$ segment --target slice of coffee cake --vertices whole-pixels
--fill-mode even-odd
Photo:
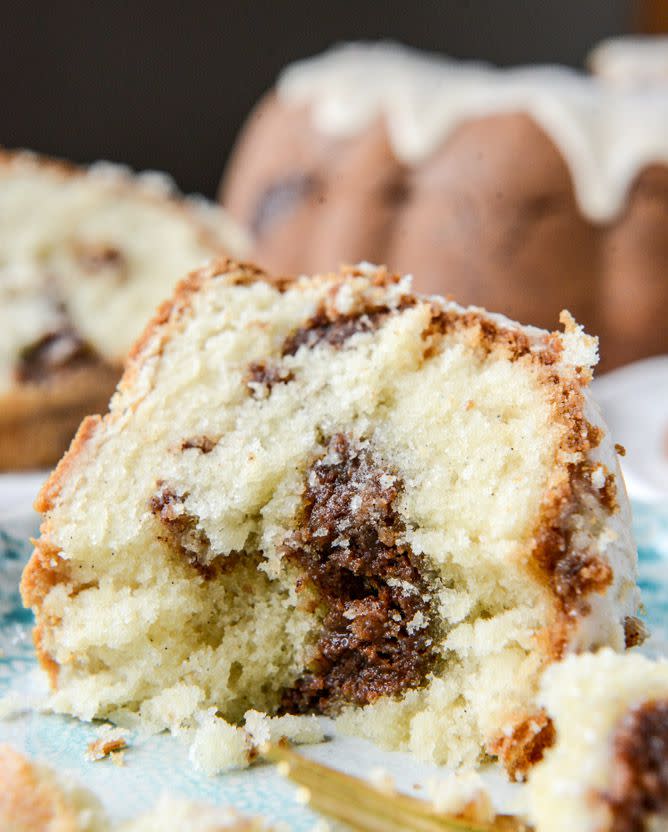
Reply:
[[[252,267],[223,261],[191,275],[156,316],[134,349],[108,416],[89,418],[39,498],[43,530],[23,579],[23,598],[37,613],[36,645],[54,688],[54,708],[84,718],[136,719],[157,728],[191,725],[204,708],[237,722],[249,707],[273,713],[323,713],[336,716],[342,728],[438,762],[473,762],[483,753],[498,756],[515,777],[536,761],[553,738],[551,722],[533,703],[540,676],[548,664],[570,652],[609,645],[621,651],[637,630],[636,555],[629,528],[629,508],[612,444],[587,393],[597,346],[566,313],[564,334],[528,328],[478,309],[412,294],[409,280],[365,264],[321,277],[273,280]]]

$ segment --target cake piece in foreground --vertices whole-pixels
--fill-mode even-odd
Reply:
[[[5,832],[107,832],[108,826],[104,811],[98,799],[88,790],[76,784],[68,777],[60,777],[46,765],[30,760],[6,744],[0,744],[0,828]]]
[[[341,728],[442,763],[474,762],[484,752],[499,757],[514,777],[538,760],[554,736],[550,721],[533,703],[544,667],[568,653],[608,645],[620,651],[637,633],[636,555],[630,532],[629,509],[614,450],[587,391],[597,344],[565,314],[565,334],[528,328],[478,309],[412,294],[409,281],[367,264],[320,277],[273,280],[252,267],[224,261],[189,276],[136,343],[108,416],[88,418],[38,500],[44,523],[22,583],[23,600],[36,611],[36,648],[53,685],[53,708],[86,719],[99,717],[173,729],[193,724],[204,708],[237,722],[246,710],[337,715]]]
[[[83,417],[105,408],[120,376],[125,355],[158,304],[170,295],[177,280],[187,271],[216,256],[241,253],[242,238],[224,212],[204,202],[178,198],[166,177],[155,174],[132,175],[120,167],[100,163],[86,170],[25,153],[0,152],[0,471],[54,465],[67,447]]]
[[[572,656],[550,668],[544,677],[540,700],[554,720],[558,741],[531,775],[529,789],[532,821],[540,832],[563,832],[568,829],[583,832],[666,832],[668,828],[668,660],[652,661],[641,655],[620,656],[607,649],[593,655]]]
[[[92,791],[72,781],[71,777],[44,764],[29,759],[8,745],[0,744],[0,828],[5,832],[263,832],[269,832],[271,827],[260,818],[244,817],[231,807],[213,806],[164,795],[153,808],[131,820],[116,825],[111,822],[98,799]]]

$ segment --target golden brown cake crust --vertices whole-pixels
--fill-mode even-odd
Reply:
[[[43,382],[21,385],[2,397],[0,404],[0,470],[18,470],[50,467],[66,451],[78,426],[87,414],[101,411],[106,408],[122,370],[97,360],[86,368],[62,369]]]
[[[107,361],[86,347],[87,353],[83,359],[59,366],[48,372],[37,372],[35,378],[24,378],[18,371],[13,386],[0,396],[0,470],[22,470],[52,467],[63,455],[83,418],[89,414],[105,410],[122,372],[122,366]],[[120,194],[131,193],[134,198],[156,205],[177,215],[196,231],[196,238],[215,255],[226,254],[220,239],[209,224],[200,219],[188,200],[171,193],[167,186],[159,187],[141,184],[141,178],[115,167],[113,174],[105,178],[105,185],[116,190]],[[3,171],[20,170],[47,171],[65,181],[74,178],[84,178],[92,175],[89,170],[67,161],[45,157],[21,150],[12,151],[0,148],[0,178]]]

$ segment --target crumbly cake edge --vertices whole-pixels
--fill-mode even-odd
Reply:
[[[592,375],[589,367],[562,363],[565,335],[522,325],[477,307],[466,308],[441,298],[416,295],[418,300],[435,303],[453,326],[464,328],[480,327],[480,345],[491,352],[494,348],[526,355],[544,367],[546,381],[552,381],[558,393],[554,403],[554,415],[570,426],[559,451],[566,455],[583,454],[583,462],[568,465],[568,478],[545,498],[534,534],[535,542],[528,558],[535,578],[544,584],[553,601],[555,619],[537,639],[548,663],[562,658],[570,649],[587,649],[586,638],[596,638],[596,611],[589,604],[597,594],[604,595],[619,570],[635,572],[635,563],[608,563],[598,555],[565,548],[551,569],[539,564],[547,548],[564,545],[567,521],[583,507],[581,493],[590,494],[604,515],[623,532],[630,510],[615,453],[599,447],[605,434],[586,388]],[[130,352],[118,390],[127,392],[137,384],[143,361],[159,355],[183,315],[190,309],[191,298],[211,280],[224,279],[231,285],[247,285],[264,280],[281,291],[298,286],[303,277],[271,277],[255,265],[224,258],[193,271],[178,284],[171,299],[161,305]],[[550,743],[550,723],[541,711],[520,715],[512,735],[501,734],[488,744],[488,750],[501,758],[512,777],[523,774]],[[60,569],[49,536],[49,517],[44,518],[35,549],[22,578],[21,589],[25,604],[38,609],[51,586],[67,579],[66,570]],[[83,421],[69,449],[43,487],[34,505],[38,512],[48,514],[84,449],[102,427],[118,418],[115,411],[102,416],[89,416]],[[556,567],[567,556],[572,556],[571,569],[584,571],[587,578],[571,600],[560,598],[552,585]],[[339,276],[371,275],[383,287],[399,282],[400,278],[383,268],[362,264],[342,267]],[[54,689],[57,685],[58,666],[41,645],[48,622],[38,620],[33,634],[37,653]],[[578,336],[580,330],[568,312],[561,315],[567,334]],[[578,626],[584,620],[587,624],[584,645],[576,644]],[[309,278],[324,283],[336,277],[336,273]],[[598,489],[591,480],[597,470],[604,481]],[[637,603],[629,602],[633,608],[628,617],[634,619]]]

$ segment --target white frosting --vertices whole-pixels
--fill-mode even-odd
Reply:
[[[668,36],[638,36],[614,38],[607,40],[598,45],[589,55],[587,63],[592,72],[609,82],[629,87],[653,84],[668,85]]]
[[[279,95],[292,105],[310,105],[314,124],[323,133],[342,138],[360,133],[378,117],[384,117],[393,149],[399,159],[412,165],[426,158],[465,120],[495,113],[526,112],[543,128],[561,152],[570,169],[577,198],[582,212],[593,221],[609,221],[621,210],[632,182],[642,169],[652,162],[668,162],[668,90],[659,87],[632,92],[562,67],[544,66],[501,70],[479,63],[461,63],[387,43],[370,44],[350,43],[287,67],[278,80]]]
[[[631,508],[614,444],[614,440],[591,393],[587,388],[584,392],[585,400],[585,418],[593,425],[604,430],[600,445],[587,454],[588,461],[595,464],[592,476],[592,484],[598,488],[601,474],[611,473],[615,476],[616,496],[618,510],[608,516],[603,527],[589,543],[589,552],[600,557],[610,565],[613,573],[613,582],[604,594],[592,594],[588,599],[591,613],[578,619],[568,648],[570,652],[578,652],[608,645],[619,651],[624,651],[624,635],[620,624],[626,617],[637,615],[640,605],[640,591],[637,586],[637,559],[635,543],[633,538]]]

